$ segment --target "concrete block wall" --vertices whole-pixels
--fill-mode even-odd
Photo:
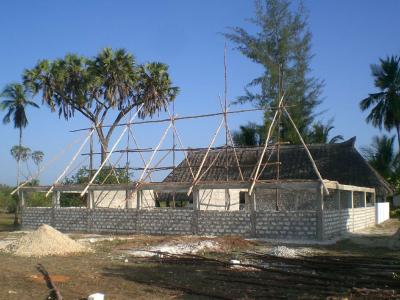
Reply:
[[[52,211],[53,217],[53,221],[52,226],[57,229],[63,231],[85,231],[85,228],[87,228],[89,219],[89,210],[85,208],[77,208],[69,208],[55,209]]]
[[[313,211],[207,211],[180,209],[157,208],[149,210],[98,208],[94,209],[78,208],[49,208],[25,207],[22,211],[22,224],[24,228],[36,228],[42,224],[48,224],[62,231],[75,231],[101,233],[152,234],[189,234],[212,235],[239,235],[249,237],[280,239],[303,239],[310,240],[317,239],[317,213]],[[351,232],[375,224],[375,207],[323,211],[323,235],[324,239],[335,237],[347,232]]]
[[[329,239],[335,237],[339,236],[346,232],[350,232],[352,228],[352,209],[343,209],[341,210],[327,210],[323,212],[323,223],[324,237]]]
[[[197,222],[198,234],[203,235],[232,235],[251,236],[251,213],[246,211],[198,211],[198,218]]]
[[[340,236],[346,233],[353,232],[376,224],[376,218],[375,207],[364,207],[362,208],[347,209],[337,210],[328,210],[323,212],[323,230],[324,238],[327,239]]]
[[[24,208],[22,211],[22,218],[23,224],[22,224],[24,228],[33,229],[34,229],[43,224],[52,224],[52,208],[36,207],[30,207],[28,208]]]
[[[192,228],[193,210],[174,209],[158,208],[159,209],[145,210],[139,210],[138,215],[137,232],[148,234],[193,234]]]
[[[374,225],[376,222],[376,218],[375,207],[367,207],[363,208],[357,208],[353,210],[353,220],[354,224],[353,231],[356,231],[360,229]]]
[[[138,210],[134,209],[108,209],[106,208],[100,209],[97,208],[93,210],[90,210],[89,217],[90,219],[88,225],[87,231],[102,233],[115,233],[126,234],[133,233],[137,232],[137,228]]]
[[[255,221],[256,236],[261,238],[284,239],[293,239],[297,240],[302,239],[311,240],[315,240],[317,227],[316,220],[316,211],[257,211]]]

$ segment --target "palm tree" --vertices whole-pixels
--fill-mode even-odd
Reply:
[[[396,154],[394,147],[395,136],[390,137],[383,135],[382,137],[376,136],[373,139],[372,146],[362,149],[364,155],[370,164],[385,178],[390,181],[395,180],[395,177],[399,175],[397,172],[399,168],[399,160],[398,162],[399,153]]]
[[[40,165],[42,162],[44,157],[44,153],[42,151],[38,150],[32,152],[31,157],[33,161],[37,167],[38,173],[39,174],[40,169]]]
[[[178,93],[179,89],[172,85],[167,65],[156,62],[138,65],[133,55],[122,49],[113,50],[109,48],[105,48],[96,56],[92,58],[70,54],[61,59],[40,61],[34,68],[24,72],[24,83],[31,88],[34,93],[41,93],[44,103],[48,104],[53,111],[57,111],[60,117],[67,119],[73,117],[75,112],[79,112],[95,126],[98,137],[101,143],[101,162],[107,157],[108,145],[114,131],[120,122],[129,112],[142,106],[139,117],[151,116],[167,106],[169,102],[173,101]],[[111,125],[107,127],[101,127],[110,115],[112,115]]]
[[[364,111],[371,108],[371,110],[366,120],[372,123],[374,127],[384,128],[389,131],[394,128],[396,129],[399,146],[400,148],[400,58],[396,56],[392,56],[385,59],[380,59],[380,65],[371,65],[372,74],[375,79],[375,86],[381,91],[371,94],[360,102],[360,108]]]
[[[322,122],[317,122],[313,124],[312,129],[308,137],[309,142],[312,143],[328,144],[336,143],[343,140],[343,136],[341,135],[337,135],[329,139],[330,132],[334,129],[333,123],[333,119],[330,119],[327,124],[323,124]]]
[[[6,86],[0,96],[4,99],[1,103],[1,107],[3,110],[7,110],[7,112],[3,119],[3,123],[6,124],[10,123],[12,119],[14,127],[19,129],[19,147],[21,150],[22,144],[22,134],[23,130],[28,124],[28,120],[25,112],[26,107],[30,106],[38,108],[39,106],[31,100],[27,98],[29,98],[30,94],[29,90],[22,85],[17,83],[13,83]],[[22,158],[21,154],[16,156],[17,162],[17,187],[20,182],[20,163]],[[16,213],[14,223],[19,225],[19,219],[18,215],[19,211],[19,198],[16,207]]]

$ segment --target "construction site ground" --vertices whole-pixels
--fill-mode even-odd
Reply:
[[[149,236],[142,235],[122,236],[82,234],[69,234],[72,238],[91,247],[96,251],[83,254],[62,257],[56,256],[38,257],[18,257],[4,251],[0,251],[0,299],[48,299],[50,292],[37,268],[40,263],[48,272],[65,299],[86,299],[88,295],[97,292],[105,293],[107,300],[116,299],[400,299],[400,220],[392,219],[382,224],[360,231],[345,239],[328,244],[287,244],[245,239],[239,237]],[[19,237],[27,233],[16,229],[12,226],[13,216],[8,214],[0,214],[0,250]]]

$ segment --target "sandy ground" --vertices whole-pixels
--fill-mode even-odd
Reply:
[[[40,262],[55,279],[65,299],[85,299],[89,294],[97,292],[105,293],[107,299],[272,299],[279,297],[294,299],[338,299],[400,299],[400,275],[400,253],[396,251],[400,221],[391,220],[383,224],[357,232],[346,239],[331,245],[305,245],[276,243],[248,240],[237,237],[159,236],[136,235],[124,236],[86,234],[70,234],[69,236],[94,248],[97,252],[64,257],[53,256],[38,258],[17,257],[0,251],[0,299],[45,299],[50,293],[36,267]],[[0,249],[27,232],[10,231],[8,226],[5,231],[0,228]],[[140,250],[169,252],[177,255],[143,257],[136,257],[131,253]],[[366,289],[365,279],[372,275],[374,286]],[[341,260],[341,267],[327,268]],[[393,280],[399,280],[398,288],[393,288]],[[191,253],[191,255],[181,257],[182,253]],[[304,275],[292,275],[294,271]],[[324,283],[318,278],[326,278]],[[246,267],[239,264],[251,264]],[[357,276],[360,271],[363,275]]]

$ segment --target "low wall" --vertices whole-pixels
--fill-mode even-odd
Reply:
[[[374,225],[376,223],[375,214],[375,207],[364,207],[362,208],[347,209],[337,210],[327,210],[323,212],[323,229],[324,239],[327,239],[340,236],[346,233],[353,232],[361,229],[367,227]]]
[[[202,211],[200,210],[196,212],[198,216],[197,221],[197,233],[201,235],[231,235],[252,236],[251,213],[246,211]]]
[[[210,235],[238,235],[246,237],[268,238],[275,239],[313,240],[317,239],[317,213],[313,211],[257,211],[253,212],[245,211],[208,211],[166,208],[157,208],[149,210],[101,208],[92,209],[82,208],[53,208],[25,207],[22,211],[22,224],[24,228],[34,229],[43,224],[48,224],[62,231],[71,232],[76,231],[81,232],[127,234],[157,234],[166,235],[170,234],[185,235],[191,234]],[[346,232],[351,232],[375,224],[375,207],[323,211],[323,235],[324,239],[336,237]]]
[[[379,203],[376,203],[376,223],[379,224],[389,219],[390,217],[390,203],[388,202],[383,202]]]
[[[22,212],[22,224],[24,228],[34,229],[44,223],[49,224],[62,231],[75,231],[99,233],[142,234],[178,234],[221,235],[238,235],[248,237],[300,239],[311,239],[315,238],[316,227],[315,212],[260,212],[252,213],[248,211],[208,211],[165,208],[147,210],[98,208],[94,209],[78,208],[37,208],[25,207]]]
[[[312,240],[316,239],[317,226],[316,219],[316,211],[256,211],[256,220],[255,224],[257,237],[262,237],[276,239],[299,239]]]

